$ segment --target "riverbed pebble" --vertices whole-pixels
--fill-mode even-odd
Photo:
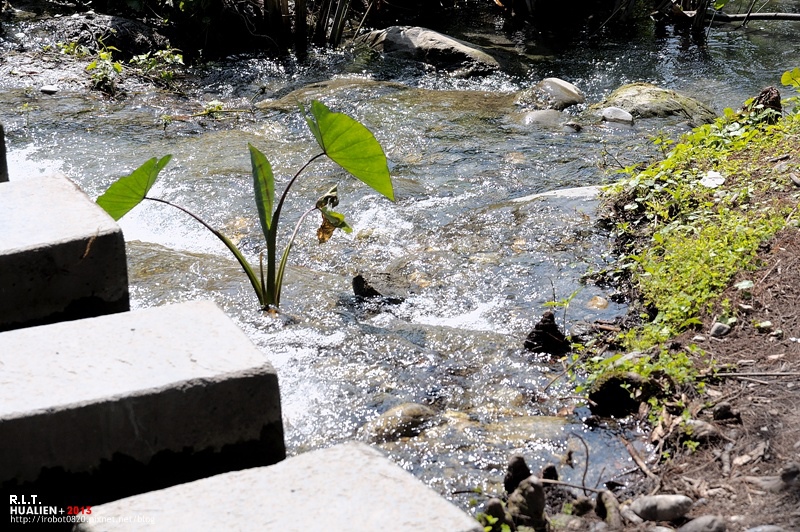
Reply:
[[[631,510],[644,520],[655,521],[673,521],[682,517],[688,512],[692,505],[692,500],[688,497],[684,495],[665,495],[644,496],[637,499],[630,505]]]
[[[54,85],[45,85],[40,88],[40,92],[44,94],[50,95],[55,94],[60,90],[58,86]]]

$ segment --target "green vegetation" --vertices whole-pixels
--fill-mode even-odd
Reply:
[[[96,202],[117,221],[145,199],[158,202],[175,207],[191,216],[218,237],[233,254],[246,273],[263,310],[279,308],[281,292],[288,256],[300,226],[305,218],[314,211],[319,211],[323,220],[316,234],[320,243],[327,242],[335,230],[352,231],[342,214],[333,210],[339,203],[337,187],[333,187],[300,217],[279,260],[277,237],[282,207],[292,185],[310,164],[325,156],[355,177],[394,202],[394,193],[386,158],[382,148],[371,132],[359,122],[344,114],[333,112],[316,99],[310,107],[310,117],[301,106],[308,126],[323,151],[307,161],[290,180],[276,203],[275,198],[275,182],[271,165],[265,156],[254,146],[249,145],[256,206],[267,249],[267,269],[264,273],[262,254],[258,275],[238,248],[226,237],[194,214],[165,200],[147,196],[162,169],[168,164],[171,154],[159,159],[153,158],[129,175],[118,178]]]
[[[139,69],[142,75],[149,77],[168,84],[172,82],[176,74],[175,69],[183,66],[183,56],[178,50],[172,49],[165,49],[134,56],[130,59],[129,63],[133,66]]]
[[[800,130],[797,96],[783,102],[796,105],[782,119],[772,110],[747,102],[742,112],[726,109],[724,118],[698,128],[676,143],[662,137],[654,141],[666,151],[664,159],[642,170],[627,168],[628,177],[606,189],[606,202],[614,212],[614,235],[623,248],[619,262],[603,275],[628,285],[635,300],[641,301],[639,325],[619,334],[617,346],[629,355],[590,356],[586,365],[588,376],[584,389],[614,373],[633,372],[646,378],[656,377],[663,397],[686,383],[702,389],[699,374],[713,370],[713,364],[694,344],[679,350],[670,350],[665,343],[682,332],[700,326],[704,317],[733,322],[736,318],[729,304],[719,298],[738,272],[759,268],[758,247],[787,225],[798,225],[798,191],[785,172],[772,171],[777,161],[796,152]],[[800,68],[783,74],[783,83],[800,90]],[[651,406],[658,406],[659,398],[650,398]],[[753,287],[745,283],[739,289]]]
[[[93,89],[98,90],[110,96],[116,95],[117,91],[117,82],[120,74],[122,73],[123,67],[119,61],[115,61],[112,53],[120,51],[112,46],[105,46],[100,39],[97,39],[102,48],[98,52],[97,57],[87,65],[85,70],[90,73]]]

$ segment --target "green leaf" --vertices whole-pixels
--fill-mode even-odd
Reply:
[[[380,144],[369,130],[359,122],[342,113],[333,112],[321,102],[314,100],[311,106],[311,117],[306,115],[306,121],[320,146],[328,157],[352,175],[389,199],[394,201],[394,194],[386,157]]]
[[[800,68],[796,67],[793,70],[784,72],[781,78],[781,83],[785,86],[791,86],[800,88]]]
[[[250,152],[255,198],[263,233],[266,237],[272,224],[272,216],[274,200],[274,178],[270,163],[264,155],[256,148],[250,144],[248,145]]]
[[[110,186],[96,201],[115,221],[120,219],[143,200],[154,184],[160,172],[168,163],[173,155],[167,155],[159,159],[153,157],[129,175],[121,177]]]

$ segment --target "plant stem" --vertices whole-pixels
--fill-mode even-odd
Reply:
[[[266,236],[267,250],[267,275],[266,298],[266,305],[279,306],[280,294],[280,286],[277,280],[276,270],[277,232],[279,220],[283,205],[289,190],[302,172],[315,160],[325,155],[325,153],[321,153],[314,156],[301,167],[286,186],[273,213],[270,227]]]
[[[280,296],[285,269],[290,251],[300,227],[305,218],[313,211],[317,210],[316,206],[309,209],[301,215],[285,248],[281,258],[277,273],[275,286],[276,294],[276,299],[275,306],[278,307],[280,302]]]
[[[207,229],[226,245],[226,246],[234,255],[248,277],[262,308],[265,306],[264,294],[258,279],[249,263],[238,248],[223,234],[211,226],[192,212],[178,205],[172,203],[166,200],[145,196],[144,199],[165,204],[175,208],[185,213],[193,218]]]

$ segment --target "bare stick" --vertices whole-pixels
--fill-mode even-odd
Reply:
[[[586,490],[596,493],[600,493],[606,490],[597,489],[585,486],[580,486],[568,483],[561,481],[546,479],[538,479],[541,483],[546,484],[560,485],[563,486],[583,490],[585,494]]]
[[[793,377],[800,376],[800,372],[788,372],[784,373],[778,372],[755,372],[749,373],[729,372],[723,373],[718,373],[712,376],[719,377]],[[711,375],[707,376],[711,378]]]
[[[644,461],[633,446],[628,440],[621,436],[620,437],[621,441],[623,442],[631,457],[636,464],[643,473],[649,478],[657,481],[660,483],[659,477],[654,474],[648,467]]]
[[[586,460],[583,473],[582,480],[582,484],[584,488],[584,495],[586,495],[586,476],[588,471],[589,465],[589,449],[588,445],[583,437],[578,434],[574,432],[571,432],[571,436],[572,435],[578,438],[582,443],[585,449],[586,455]]]

